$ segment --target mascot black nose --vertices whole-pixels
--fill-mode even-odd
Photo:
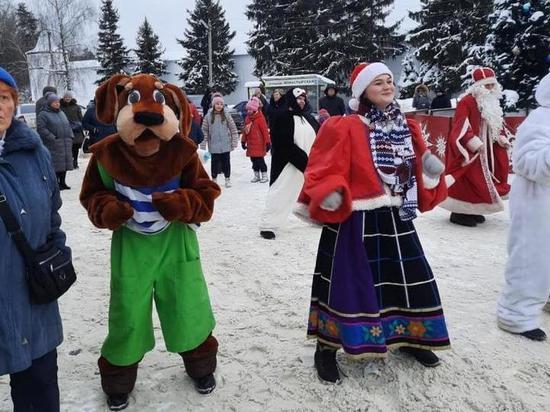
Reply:
[[[164,121],[164,117],[162,114],[153,112],[139,112],[134,114],[134,122],[147,126],[153,126],[162,124]]]

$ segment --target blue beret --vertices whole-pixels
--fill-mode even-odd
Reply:
[[[1,67],[0,68],[0,81],[5,83],[12,88],[17,90],[17,85],[14,78],[7,71]]]

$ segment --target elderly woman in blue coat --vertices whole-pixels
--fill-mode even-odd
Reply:
[[[30,303],[23,260],[14,243],[7,233],[5,225],[0,221],[0,375],[10,374],[11,394],[15,411],[59,411],[59,395],[57,375],[57,357],[56,348],[63,342],[62,326],[57,302],[38,305]],[[46,242],[48,235],[61,248],[65,248],[65,235],[60,228],[61,220],[58,210],[62,206],[55,172],[52,167],[50,155],[37,134],[23,123],[13,118],[18,100],[16,83],[11,75],[0,67],[0,193],[0,201],[7,202],[31,246],[35,248]]]

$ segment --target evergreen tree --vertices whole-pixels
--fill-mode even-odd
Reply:
[[[276,68],[277,63],[275,57],[280,52],[276,47],[276,38],[282,34],[279,26],[285,11],[281,8],[277,7],[278,1],[268,0],[254,0],[247,8],[246,15],[249,20],[253,22],[253,28],[249,35],[249,39],[247,42],[249,54],[255,59],[255,64],[254,75],[260,78],[267,75],[274,75],[280,71]]]
[[[318,72],[334,80],[339,84],[349,85],[349,75],[357,63],[364,61],[381,61],[402,53],[405,49],[403,45],[403,36],[396,34],[400,23],[386,26],[385,21],[390,13],[394,0],[347,0],[343,6],[338,2],[323,0],[319,3],[320,9],[319,34],[319,41],[314,44]]]
[[[411,31],[408,37],[408,41],[412,47],[411,53],[419,61],[419,68],[420,82],[433,86],[441,86],[450,93],[458,92],[463,86],[463,79],[467,79],[474,65],[479,63],[479,56],[475,51],[484,44],[489,29],[488,16],[492,10],[492,1],[481,2],[473,0],[421,0],[422,8],[419,12],[410,12],[410,17],[419,23],[418,27]]]
[[[211,28],[212,38],[212,64],[213,80],[218,90],[224,94],[228,94],[235,90],[237,82],[237,76],[234,71],[234,63],[232,59],[234,52],[229,46],[229,42],[233,39],[236,33],[231,30],[225,18],[225,12],[217,0],[197,0],[193,12],[187,11],[190,15],[187,20],[189,27],[185,32],[184,39],[177,40],[184,48],[187,54],[179,63],[182,68],[182,73],[178,76],[184,82],[184,86],[189,92],[198,94],[203,93],[207,86],[214,86],[209,84],[208,43],[208,24]]]
[[[518,1],[502,0],[495,3],[495,11],[490,15],[491,31],[487,41],[488,64],[495,68],[504,89],[516,90],[519,95],[518,108],[530,108],[535,107],[534,90],[539,81],[548,73],[550,62],[550,0],[533,0],[527,3],[522,3]]]
[[[135,51],[137,56],[137,66],[136,70],[145,73],[153,74],[160,78],[166,73],[166,65],[162,59],[162,54],[164,51],[157,35],[154,32],[146,17],[143,22],[138,31],[138,35],[136,40],[137,48]]]
[[[31,11],[29,11],[24,3],[19,3],[16,10],[17,22],[18,26],[17,31],[17,37],[19,41],[19,45],[24,51],[28,51],[34,48],[38,39],[39,34],[38,25],[38,20]]]
[[[128,50],[124,47],[122,38],[117,32],[119,16],[118,11],[113,7],[112,0],[102,0],[101,13],[99,24],[97,58],[100,63],[101,68],[96,71],[100,77],[95,84],[100,84],[113,74],[117,74],[124,70],[129,63]]]
[[[358,62],[382,60],[403,51],[402,38],[396,34],[399,24],[385,26],[384,22],[391,10],[394,0],[347,0],[343,3],[332,0],[298,0],[294,1],[282,0],[268,2],[264,0],[255,0],[248,6],[247,17],[254,22],[254,29],[250,32],[249,51],[256,60],[256,74],[284,74],[319,73],[328,77],[340,84],[347,84],[350,71]]]

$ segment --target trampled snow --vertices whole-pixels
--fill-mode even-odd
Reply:
[[[199,229],[203,265],[217,321],[216,335],[220,342],[219,364],[217,372],[218,387],[211,396],[198,395],[184,372],[181,357],[166,352],[155,314],[157,345],[142,361],[128,411],[385,411],[546,411],[550,402],[550,343],[534,343],[498,330],[495,319],[496,302],[503,283],[508,218],[505,212],[489,216],[485,225],[473,229],[454,226],[448,222],[448,212],[438,209],[419,217],[416,223],[425,251],[437,278],[452,341],[452,350],[441,352],[442,366],[428,369],[399,353],[392,353],[387,361],[350,361],[340,353],[338,357],[345,378],[340,386],[328,386],[320,383],[313,368],[314,342],[305,339],[311,281],[320,230],[292,218],[275,241],[262,240],[258,233],[258,223],[268,185],[249,182],[252,173],[249,161],[240,150],[233,154],[233,188],[225,189],[217,202],[214,219]],[[93,228],[78,201],[78,192],[86,164],[82,158],[80,170],[69,173],[68,182],[72,190],[62,192],[64,203],[61,213],[79,275],[78,284],[60,301],[66,340],[59,349],[59,370],[62,411],[107,411],[96,364],[100,348],[107,331],[107,314],[109,299],[109,245],[111,232]],[[8,377],[0,377],[0,411],[11,411]],[[543,313],[542,327],[550,332],[550,314]]]

